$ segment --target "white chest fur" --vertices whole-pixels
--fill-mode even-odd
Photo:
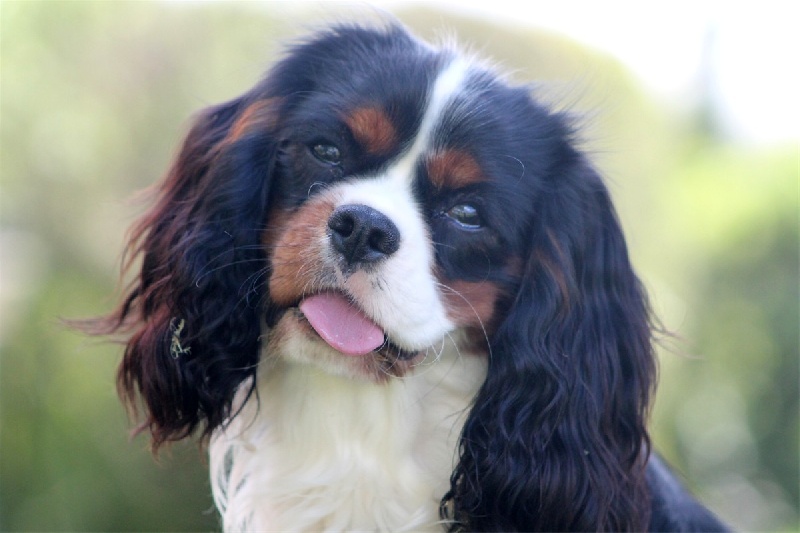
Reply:
[[[312,366],[284,361],[260,372],[257,390],[231,424],[213,438],[210,448],[212,488],[226,531],[327,531],[356,530],[366,531],[443,530],[438,515],[439,502],[449,486],[460,432],[471,402],[485,376],[484,358],[460,353],[450,342],[434,362],[423,361],[410,375],[380,384],[329,375]]]

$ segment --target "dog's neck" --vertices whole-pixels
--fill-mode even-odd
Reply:
[[[464,353],[449,340],[438,354],[425,359],[410,375],[380,384],[327,374],[312,366],[281,361],[259,371],[257,394],[252,395],[235,419],[214,437],[210,447],[212,485],[226,530],[399,530],[442,529],[438,514],[439,502],[449,486],[449,478],[457,457],[457,442],[470,405],[485,376],[485,357]]]

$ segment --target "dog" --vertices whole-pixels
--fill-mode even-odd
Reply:
[[[121,396],[130,406],[144,405],[142,430],[150,433],[154,449],[194,435],[208,445],[212,489],[225,531],[379,530],[386,531],[593,531],[597,530],[722,531],[727,527],[685,490],[652,448],[646,424],[656,381],[653,321],[644,289],[633,270],[608,190],[579,144],[572,119],[535,99],[530,88],[510,83],[492,66],[451,47],[436,48],[416,38],[396,22],[377,26],[336,24],[292,45],[261,81],[239,98],[203,110],[195,119],[174,164],[159,188],[154,205],[132,230],[126,264],[136,275],[117,310],[100,321],[106,332],[124,333],[126,346],[117,378]]]

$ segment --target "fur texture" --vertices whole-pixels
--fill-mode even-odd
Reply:
[[[527,88],[510,85],[492,69],[451,49],[434,49],[392,23],[384,28],[336,26],[292,47],[259,84],[241,97],[203,111],[194,123],[150,213],[135,227],[129,248],[131,263],[141,259],[139,272],[119,310],[100,323],[102,329],[129,333],[118,380],[123,397],[134,406],[141,398],[154,447],[195,434],[210,440],[212,487],[227,530],[641,530],[645,529],[716,530],[724,527],[686,493],[652,453],[646,425],[656,378],[648,302],[629,260],[624,239],[606,187],[576,143],[569,120],[536,101]],[[310,302],[364,325],[349,333],[381,330],[384,343],[366,350],[326,330],[325,323],[344,324],[344,317],[317,317]]]

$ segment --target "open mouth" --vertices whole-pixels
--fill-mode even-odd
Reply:
[[[386,357],[404,360],[413,358],[417,353],[404,350],[390,341],[381,327],[374,322],[345,295],[337,292],[324,292],[303,299],[298,306],[305,320],[323,341],[340,353],[350,356],[362,356],[375,352]]]

